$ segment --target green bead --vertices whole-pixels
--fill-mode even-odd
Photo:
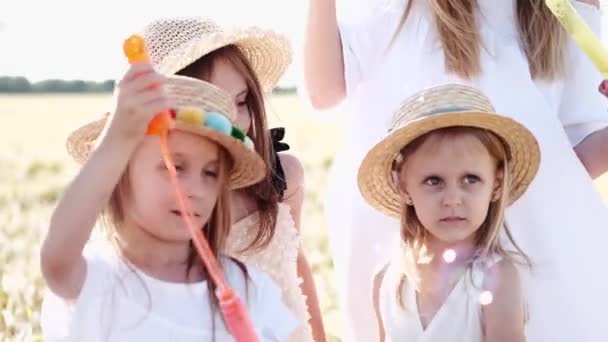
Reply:
[[[238,127],[234,126],[232,128],[231,136],[243,142],[245,141],[245,135]]]

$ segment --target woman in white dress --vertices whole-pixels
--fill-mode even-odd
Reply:
[[[336,156],[329,185],[326,213],[342,305],[346,315],[346,341],[373,341],[378,336],[371,298],[372,278],[377,268],[388,259],[388,241],[398,241],[398,221],[385,218],[366,204],[356,191],[356,169],[364,154],[386,131],[390,123],[391,114],[402,100],[420,89],[447,82],[464,83],[478,88],[489,97],[499,113],[511,116],[532,131],[539,141],[542,158],[539,173],[526,194],[507,211],[507,220],[519,244],[535,264],[534,273],[524,276],[525,295],[530,307],[528,341],[608,341],[608,326],[604,321],[608,314],[608,272],[602,262],[604,245],[608,242],[608,212],[592,180],[608,170],[608,117],[605,99],[596,91],[602,77],[586,57],[567,36],[541,0],[523,1],[458,0],[448,1],[397,0],[391,5],[371,12],[366,19],[355,22],[337,21],[335,0],[310,0],[310,4],[305,51],[305,79],[311,102],[316,108],[327,108],[339,103],[346,95],[349,121],[343,146]],[[572,1],[575,7],[598,35],[601,30],[601,17],[596,0]]]

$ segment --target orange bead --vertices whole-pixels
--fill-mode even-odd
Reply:
[[[148,126],[147,134],[160,134],[172,128],[173,120],[168,112],[162,112],[155,116],[151,121]]]

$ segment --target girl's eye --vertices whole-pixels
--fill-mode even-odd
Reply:
[[[217,178],[218,175],[216,171],[212,170],[204,170],[203,173],[204,176],[213,178]]]
[[[174,163],[174,166],[177,173],[181,172],[185,170],[185,165],[176,163]],[[160,162],[162,163],[159,163],[159,170],[164,171],[169,171],[169,169],[165,163],[164,162]]]
[[[175,165],[175,168],[177,172],[179,172],[184,171],[185,167],[182,165],[179,164]]]
[[[430,176],[432,177],[429,177],[424,180],[424,184],[431,186],[436,186],[440,184],[441,183],[441,179],[440,178],[435,176]]]
[[[477,183],[482,180],[477,176],[475,175],[466,175],[464,179],[465,183],[468,184],[473,184]]]

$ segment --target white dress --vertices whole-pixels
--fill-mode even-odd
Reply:
[[[296,228],[288,205],[280,203],[278,209],[275,234],[266,248],[258,251],[242,252],[251,242],[255,236],[256,231],[255,227],[258,223],[258,213],[256,212],[233,224],[227,244],[227,254],[256,267],[270,276],[277,285],[281,288],[283,301],[295,315],[300,324],[296,331],[291,337],[290,342],[309,342],[313,340],[311,328],[309,322],[310,317],[306,302],[306,298],[300,287],[302,280],[297,273],[297,260],[299,249],[301,243],[299,234]]]
[[[399,305],[396,297],[402,274],[399,270],[398,263],[390,263],[385,272],[380,289],[379,302],[379,307],[383,322],[386,342],[439,342],[450,341],[483,342],[482,311],[481,305],[484,293],[484,278],[486,271],[498,262],[501,258],[497,257],[487,262],[475,261],[469,270],[464,273],[453,287],[445,301],[425,329],[422,325],[417,305],[415,285],[406,278],[404,286],[400,289],[405,306]]]
[[[74,302],[68,302],[47,291],[42,305],[41,324],[45,342],[131,342],[135,341],[158,342],[188,341],[192,342],[209,341],[227,342],[234,340],[225,327],[218,311],[214,315],[211,311],[206,281],[190,284],[164,282],[147,275],[143,272],[127,265],[113,253],[92,253],[87,256],[87,275],[78,299]],[[281,300],[281,291],[268,276],[252,267],[247,267],[248,277],[247,282],[241,269],[234,261],[224,258],[222,261],[226,279],[247,307],[249,315],[261,341],[286,342],[298,325],[294,316]],[[211,329],[215,319],[215,331]]]
[[[488,96],[500,113],[515,118],[529,128],[539,140],[542,155],[539,173],[526,194],[507,211],[507,220],[517,240],[537,265],[533,279],[523,275],[526,294],[530,304],[529,341],[608,341],[608,290],[608,270],[602,262],[605,246],[608,242],[608,212],[600,194],[572,148],[589,134],[608,125],[607,102],[597,89],[602,77],[571,40],[569,48],[571,72],[567,81],[544,82],[532,80],[526,58],[521,49],[514,18],[515,0],[478,0],[480,11],[480,29],[483,45],[481,60],[483,74],[469,81],[447,73],[444,68],[444,57],[426,1],[415,1],[407,23],[391,51],[386,49],[403,11],[405,0],[397,0],[396,7],[373,12],[366,21],[341,21],[339,25],[343,46],[348,99],[346,108],[348,121],[344,128],[346,137],[336,156],[328,184],[328,195],[325,210],[342,308],[345,314],[345,341],[375,341],[377,334],[372,302],[372,276],[388,258],[387,243],[398,239],[398,222],[381,215],[365,203],[358,192],[356,174],[363,156],[388,129],[393,112],[406,97],[426,87],[452,82],[476,86]],[[590,6],[575,1],[574,5],[598,35],[601,31],[600,12]]]

